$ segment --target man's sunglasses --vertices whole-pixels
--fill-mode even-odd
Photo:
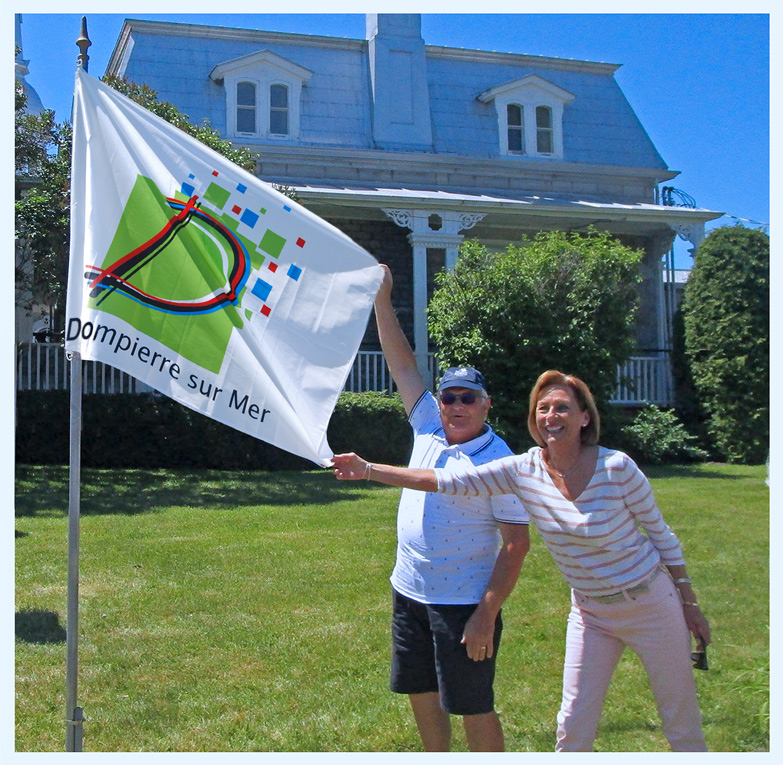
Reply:
[[[475,404],[477,400],[483,400],[483,395],[470,391],[461,394],[446,392],[441,393],[439,396],[441,403],[447,406],[451,406],[459,399],[463,405],[469,406]]]

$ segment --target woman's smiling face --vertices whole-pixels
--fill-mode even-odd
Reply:
[[[568,387],[553,385],[542,390],[536,406],[536,426],[543,441],[547,446],[557,443],[571,444],[580,442],[582,428],[588,424],[590,419],[588,411],[580,409],[577,399]]]

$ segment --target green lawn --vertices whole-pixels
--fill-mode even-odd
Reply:
[[[399,490],[361,483],[339,484],[328,472],[292,473],[149,470],[83,470],[82,480],[79,679],[78,702],[85,709],[84,751],[418,751],[421,747],[406,699],[388,691],[389,583],[395,548],[395,512]],[[682,540],[694,584],[713,629],[709,671],[697,676],[708,746],[714,751],[769,751],[769,495],[764,467],[704,465],[649,470],[661,509]],[[16,751],[63,751],[67,556],[67,468],[21,466],[16,469]],[[568,590],[534,531],[533,544],[518,585],[504,608],[504,638],[499,657],[496,697],[509,751],[552,751],[558,703]],[[634,656],[626,654],[612,684],[596,746],[597,751],[666,751],[643,669]],[[461,725],[455,725],[455,749],[466,750]]]

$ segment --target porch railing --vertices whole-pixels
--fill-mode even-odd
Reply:
[[[617,369],[617,383],[612,403],[620,405],[638,405],[644,402],[667,406],[673,402],[671,378],[668,358],[664,355],[633,357]],[[63,346],[44,343],[20,345],[17,357],[17,390],[63,390],[69,388],[69,364]],[[393,392],[394,385],[382,353],[378,351],[359,351],[345,385],[345,391],[358,392],[371,390]],[[142,393],[153,389],[129,375],[103,363],[93,362],[84,364],[84,393]]]
[[[22,344],[17,350],[16,387],[17,391],[32,390],[67,390],[70,386],[70,364],[63,346],[49,343]],[[150,392],[152,388],[133,377],[107,364],[99,362],[83,362],[83,390],[84,394],[99,393],[135,393]]]
[[[374,391],[385,391],[390,393],[394,392],[394,384],[382,351],[360,351],[356,357],[344,387],[345,391],[353,392]]]
[[[637,405],[644,402],[661,406],[668,406],[674,403],[673,388],[670,363],[668,356],[661,354],[651,357],[632,357],[617,369],[615,392],[610,402],[619,405]]]

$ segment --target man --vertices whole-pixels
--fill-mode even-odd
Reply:
[[[391,691],[408,694],[425,751],[449,751],[451,743],[451,714],[461,714],[470,751],[504,751],[503,730],[494,707],[493,683],[496,657],[502,628],[501,606],[515,585],[529,546],[528,515],[517,498],[502,496],[490,499],[456,498],[404,489],[399,504],[397,558],[391,577],[393,594]],[[449,368],[438,385],[438,401],[425,387],[410,346],[400,326],[390,299],[394,279],[385,265],[384,278],[374,303],[381,347],[413,428],[414,442],[410,467],[447,467],[467,460],[478,465],[513,453],[485,422],[491,403],[482,374],[470,367]]]

